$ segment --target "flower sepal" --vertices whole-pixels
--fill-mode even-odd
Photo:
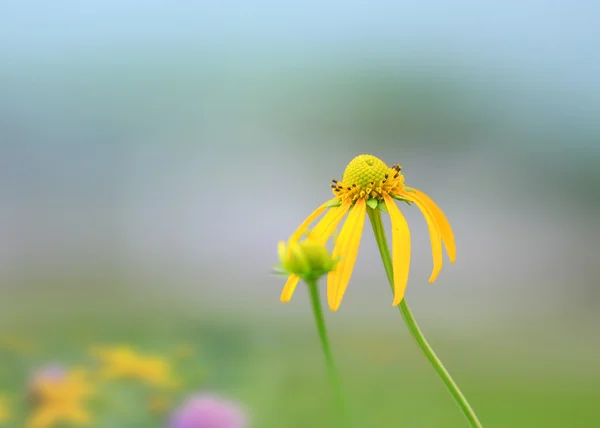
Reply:
[[[378,205],[378,200],[375,198],[371,198],[366,201],[367,206],[371,208],[372,209],[377,209]]]
[[[394,194],[390,194],[390,196],[394,199],[399,200],[397,201],[402,201],[406,203],[410,206],[411,205],[411,201],[398,195]]]
[[[386,206],[384,201],[380,200],[379,200],[377,205],[377,209],[379,209],[379,210],[387,213],[389,212]]]
[[[271,273],[272,275],[281,276],[288,276],[289,274],[289,272],[280,264],[278,264],[271,269]]]

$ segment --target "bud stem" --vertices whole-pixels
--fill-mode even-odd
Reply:
[[[420,348],[435,370],[440,377],[469,422],[472,427],[477,428],[483,428],[475,413],[465,397],[427,341],[418,326],[406,302],[406,298],[399,304],[399,309],[410,332]],[[369,208],[368,212],[389,283],[393,289],[393,266],[388,247],[380,212]]]
[[[337,409],[339,416],[342,421],[342,426],[347,426],[346,422],[345,411],[343,401],[341,385],[329,342],[326,328],[316,280],[307,281],[308,287],[312,304],[313,312],[326,362],[329,378],[333,391]]]

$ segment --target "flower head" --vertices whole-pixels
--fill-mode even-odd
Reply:
[[[29,381],[28,388],[28,399],[31,404],[36,405],[40,404],[40,403],[43,398],[43,389],[48,387],[48,385],[59,384],[67,378],[68,372],[64,367],[57,365],[47,365],[49,366],[42,367],[34,372]]]
[[[107,379],[132,380],[138,380],[153,386],[170,388],[176,386],[171,365],[163,358],[151,355],[143,355],[128,347],[116,347],[111,348],[96,349],[92,351],[102,364],[101,371],[101,376]]]
[[[210,395],[198,395],[187,400],[173,415],[169,424],[169,428],[246,428],[248,424],[246,416],[236,404]]]
[[[5,394],[1,393],[0,394],[0,425],[3,424],[11,419],[11,412],[9,408],[8,401],[8,400]]]
[[[405,180],[399,165],[388,166],[375,156],[363,154],[354,158],[346,167],[341,181],[333,180],[332,187],[334,198],[323,204],[307,217],[290,238],[289,246],[299,241],[300,237],[308,232],[308,241],[323,244],[327,242],[343,219],[348,214],[334,247],[332,258],[340,260],[333,270],[328,273],[327,293],[329,306],[334,312],[338,309],[350,279],[357,256],[367,211],[378,209],[389,213],[392,225],[392,239],[394,282],[394,306],[403,301],[410,265],[410,233],[407,222],[393,199],[415,204],[423,214],[428,225],[434,265],[429,282],[434,282],[442,267],[442,241],[445,246],[451,262],[455,260],[456,251],[453,232],[443,212],[427,195],[416,189],[405,186]],[[285,302],[289,301],[300,276],[292,274],[288,279],[280,299]],[[311,224],[324,213],[322,219],[309,231]]]
[[[73,424],[85,424],[90,422],[91,416],[85,408],[86,401],[90,398],[94,391],[86,372],[81,370],[75,370],[67,372],[63,378],[51,378],[42,380],[38,383],[37,392],[39,395],[39,399],[27,425],[30,428],[49,428],[63,422]]]

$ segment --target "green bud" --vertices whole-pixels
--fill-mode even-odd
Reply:
[[[315,281],[322,276],[333,270],[337,261],[333,260],[326,246],[309,240],[305,240],[300,242],[291,242],[287,245],[283,242],[279,242],[278,251],[281,268],[289,274],[295,274],[306,281]]]

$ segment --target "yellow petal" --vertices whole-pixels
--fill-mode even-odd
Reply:
[[[278,254],[279,260],[283,263],[285,259],[286,251],[286,245],[284,241],[279,241],[277,251],[278,249]]]
[[[284,287],[280,298],[282,302],[287,303],[290,301],[293,294],[298,283],[300,278],[296,275],[293,274],[289,276],[287,281]]]
[[[334,259],[340,258],[335,270],[328,274],[328,302],[330,307],[334,312],[338,309],[343,297],[351,276],[357,256],[363,229],[366,213],[366,203],[364,199],[357,200],[342,229],[332,255]]]
[[[405,193],[403,196],[415,203],[419,208],[424,216],[428,226],[430,236],[430,240],[432,248],[433,265],[434,265],[432,273],[428,282],[434,282],[442,267],[442,243],[438,225],[429,208],[416,194],[410,193]]]
[[[392,248],[394,283],[394,298],[393,305],[396,306],[403,300],[407,284],[410,266],[411,247],[410,232],[408,224],[405,218],[391,197],[387,195],[384,196],[386,207],[390,215],[392,230]]]
[[[311,224],[327,209],[327,204],[337,199],[335,198],[329,201],[328,201],[320,206],[307,217],[290,237],[290,242],[297,242],[300,238],[306,231]]]
[[[439,227],[440,233],[451,263],[454,263],[456,256],[455,238],[451,227],[446,217],[443,212],[432,199],[428,197],[425,193],[413,188],[415,194],[424,204],[428,206]]]
[[[309,234],[308,238],[316,241],[320,243],[325,244],[333,232],[349,210],[351,203],[346,201],[342,206],[330,209]]]

